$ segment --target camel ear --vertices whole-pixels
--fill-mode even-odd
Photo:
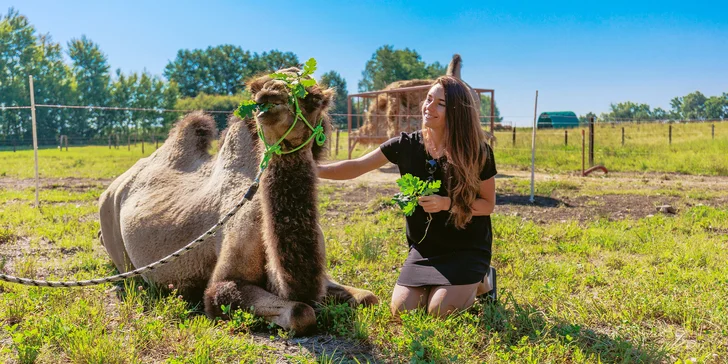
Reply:
[[[328,110],[334,103],[336,92],[336,90],[332,88],[327,88],[322,91],[323,96],[321,102],[324,109]]]
[[[266,76],[262,76],[254,79],[249,84],[249,88],[250,92],[254,95],[260,91],[267,80],[269,78]]]

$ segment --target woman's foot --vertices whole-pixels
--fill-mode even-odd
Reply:
[[[488,294],[493,300],[497,299],[496,274],[496,269],[490,266],[490,272],[479,284],[476,291],[476,296],[480,296],[486,294]]]

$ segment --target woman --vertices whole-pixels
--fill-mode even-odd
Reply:
[[[415,213],[406,219],[409,253],[392,294],[391,309],[393,314],[417,308],[425,308],[429,314],[442,317],[471,306],[476,296],[491,291],[486,277],[490,268],[492,237],[490,217],[495,205],[495,163],[492,150],[487,144],[469,87],[456,77],[444,76],[437,79],[429,91],[421,109],[423,120],[422,130],[392,138],[377,149],[360,158],[319,166],[319,177],[329,179],[351,179],[391,162],[398,165],[401,174],[410,173],[425,180],[430,178],[442,181],[442,187],[436,195],[421,197]]]

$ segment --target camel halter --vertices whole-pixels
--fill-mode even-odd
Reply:
[[[281,138],[271,145],[267,144],[263,131],[257,119],[258,115],[255,116],[257,127],[257,133],[262,142],[265,147],[263,158],[259,166],[261,172],[266,169],[273,154],[279,155],[288,154],[298,151],[309,143],[315,138],[316,142],[318,146],[323,146],[326,140],[323,127],[323,118],[320,119],[318,124],[315,128],[309,122],[302,113],[299,104],[298,99],[294,96],[292,96],[293,102],[295,109],[295,118],[293,122]],[[300,118],[312,132],[311,136],[303,143],[294,149],[287,151],[282,151],[281,144],[296,125]]]
[[[78,281],[57,281],[37,280],[17,277],[0,273],[0,280],[24,285],[48,287],[75,287],[96,285],[115,282],[140,275],[153,270],[163,265],[171,262],[198,246],[209,237],[214,235],[246,202],[251,201],[258,189],[261,175],[267,167],[273,154],[279,155],[292,153],[301,149],[315,138],[318,145],[322,147],[326,139],[323,128],[323,117],[319,121],[319,125],[314,128],[302,114],[296,95],[296,91],[304,90],[300,95],[304,98],[307,93],[303,88],[299,86],[298,90],[294,89],[291,98],[296,109],[296,113],[294,121],[287,131],[276,143],[269,145],[265,141],[262,129],[258,125],[258,134],[265,147],[263,159],[260,164],[258,173],[243,197],[221,220],[196,239],[176,251],[161,259],[146,266],[128,272],[102,278]],[[289,151],[282,151],[280,145],[296,124],[299,118],[312,130],[312,134],[304,143]],[[303,74],[298,76],[300,86],[300,78],[312,74],[316,67],[316,62],[312,57],[306,64]],[[289,85],[292,84],[286,80]]]

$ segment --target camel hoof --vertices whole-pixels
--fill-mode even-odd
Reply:
[[[361,295],[357,298],[357,300],[359,305],[368,306],[379,304],[379,298],[371,292],[367,291],[366,291]]]
[[[279,325],[293,331],[295,336],[309,335],[315,332],[316,328],[316,318],[314,310],[310,305],[298,302],[289,310],[288,325],[282,323]]]

